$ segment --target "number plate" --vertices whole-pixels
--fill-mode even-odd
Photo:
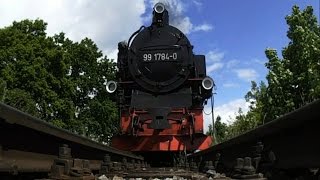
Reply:
[[[173,61],[178,59],[178,54],[175,52],[171,53],[148,53],[142,54],[142,58],[144,62],[155,61]]]

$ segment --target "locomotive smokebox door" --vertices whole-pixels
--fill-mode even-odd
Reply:
[[[136,36],[131,36],[129,40],[128,56],[128,69],[133,80],[145,91],[154,94],[168,94],[182,87],[190,76],[191,72],[194,72],[192,68],[194,64],[192,48],[193,48],[188,39],[180,30],[173,26],[169,25],[169,19],[168,12],[163,4],[159,3],[155,5],[153,13],[153,18],[151,26],[139,29]],[[130,40],[133,38],[132,43]]]

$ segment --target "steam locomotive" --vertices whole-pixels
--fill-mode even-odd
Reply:
[[[112,138],[112,146],[119,149],[138,152],[189,152],[206,149],[212,144],[212,138],[203,134],[203,111],[204,105],[212,95],[212,90],[214,86],[214,81],[206,75],[205,56],[193,54],[193,47],[186,36],[179,30],[175,27],[169,25],[169,17],[168,12],[163,3],[157,3],[153,9],[153,15],[152,24],[147,27],[143,26],[138,30],[132,34],[127,43],[122,41],[118,45],[118,57],[117,64],[118,70],[117,77],[117,81],[108,81],[106,88],[109,93],[116,93],[121,120],[120,125],[121,133]]]

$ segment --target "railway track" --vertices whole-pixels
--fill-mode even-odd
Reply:
[[[80,169],[78,173],[83,170],[93,172],[101,171],[101,165],[104,159],[109,158],[110,160],[119,162],[125,159],[130,162],[133,161],[142,163],[144,159],[143,158],[132,153],[119,150],[98,143],[91,140],[56,127],[37,118],[31,116],[7,105],[0,103],[0,174],[9,176],[14,175],[30,175],[34,177],[41,177],[48,174],[50,172],[56,174],[53,176],[69,176],[73,169]],[[66,171],[61,171],[64,167]]]
[[[253,130],[227,141],[200,152],[193,154],[188,157],[190,162],[193,162],[199,169],[203,169],[210,164],[214,165],[216,171],[225,173],[230,177],[240,178],[244,179],[257,178],[261,178],[262,174],[269,179],[292,179],[297,178],[312,179],[316,179],[320,178],[320,145],[319,141],[320,137],[320,100],[318,100],[283,116],[275,120],[265,124]]]
[[[122,151],[106,146],[56,127],[4,104],[0,104],[0,177],[18,177],[39,178],[48,177],[52,179],[94,179],[99,177],[103,179],[116,177],[120,179],[140,178],[147,179],[151,178],[196,179],[205,179],[211,176],[214,179],[292,179],[296,178],[309,179],[319,179],[320,155],[320,145],[318,141],[320,137],[320,111],[320,100],[318,100],[244,134],[205,150],[189,155],[186,161],[177,162],[175,167],[152,168],[145,162],[143,157],[129,152]]]
[[[59,128],[2,103],[0,103],[0,179],[97,179],[116,178],[120,179],[125,178],[142,178],[146,179],[153,178],[178,178],[191,179],[195,177],[207,177],[203,174],[200,174],[196,171],[191,171],[181,167],[172,168],[151,168],[149,164],[145,162],[143,157],[107,146],[98,143],[91,140]]]

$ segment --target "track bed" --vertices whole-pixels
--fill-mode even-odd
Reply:
[[[55,161],[59,159],[70,159],[69,163],[76,158],[82,160],[76,165],[83,167],[85,166],[92,171],[99,171],[102,162],[107,154],[114,161],[120,161],[124,158],[129,159],[127,160],[143,161],[143,157],[135,155],[136,154],[115,149],[111,147],[100,144],[91,140],[62,129],[53,126],[43,121],[4,104],[0,103],[0,174],[4,175],[5,174],[48,174],[51,170],[51,168]],[[71,169],[75,165],[71,165],[67,168]]]
[[[253,130],[203,151],[190,155],[188,160],[197,162],[200,167],[204,167],[206,163],[211,162],[216,165],[216,169],[222,172],[231,174],[236,172],[239,174],[254,174],[258,172],[262,172],[271,179],[278,178],[282,179],[294,177],[305,177],[314,176],[318,177],[320,165],[320,143],[318,142],[320,138],[320,100],[318,100],[268,123],[261,126]],[[284,174],[284,176],[280,175],[278,174]]]
[[[189,155],[187,159],[171,154],[175,160],[168,164],[157,162],[145,162],[144,158],[130,152],[121,151],[98,143],[55,127],[6,105],[0,103],[0,178],[15,178],[30,179],[47,177],[53,179],[104,179],[108,178],[129,179],[153,179],[157,178],[164,179],[206,179],[210,177],[214,179],[254,179],[258,180],[271,179],[315,179],[319,178],[320,156],[320,145],[317,141],[320,137],[320,99],[262,126],[230,140],[214,146],[206,150]],[[150,168],[150,163],[154,164],[165,165],[165,168]],[[152,158],[152,153],[147,155]]]

